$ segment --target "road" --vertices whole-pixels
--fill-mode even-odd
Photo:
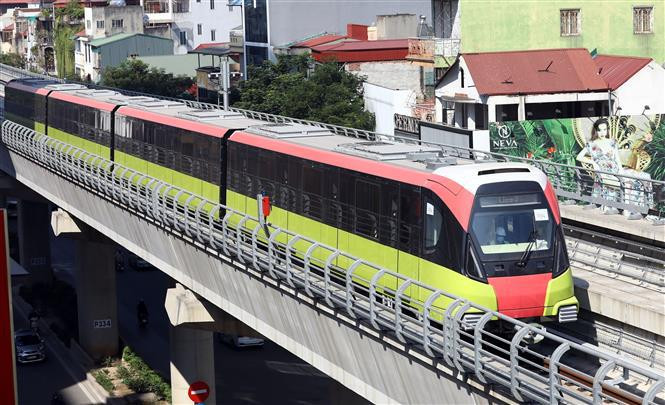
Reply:
[[[262,349],[237,350],[215,340],[215,355],[217,400],[219,404],[255,404],[259,403],[302,404],[366,404],[365,400],[289,352],[268,340]],[[128,268],[117,273],[118,321],[121,337],[133,349],[153,368],[165,376],[169,376],[169,323],[164,307],[166,290],[174,285],[174,281],[166,274],[158,270],[140,272]],[[74,243],[66,239],[52,238],[52,261],[57,268],[56,277],[73,284]],[[136,316],[136,305],[142,297],[149,308],[149,325],[143,329],[138,328]]]
[[[19,405],[38,405],[49,404],[54,393],[58,392],[67,404],[85,404],[98,403],[99,398],[89,389],[84,370],[69,364],[67,355],[61,352],[54,341],[55,337],[45,333],[47,359],[42,363],[17,364],[17,378]],[[19,311],[14,307],[14,325],[15,331],[29,326],[24,314]]]

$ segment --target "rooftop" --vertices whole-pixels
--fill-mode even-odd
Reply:
[[[500,52],[469,53],[461,55],[468,67],[471,76],[479,94],[484,95],[550,94],[555,93],[603,91],[608,89],[607,83],[598,73],[598,69],[588,51],[583,48],[570,48],[566,49],[552,49]]]
[[[132,37],[140,36],[152,38],[160,40],[171,41],[170,39],[165,38],[146,34],[138,33],[119,33],[110,36],[96,39],[89,42],[92,47],[98,47],[110,44],[111,43],[128,39]]]
[[[597,55],[593,60],[598,68],[599,75],[604,79],[612,90],[615,90],[628,80],[644,67],[651,62],[651,58],[636,57],[609,55]]]
[[[389,40],[357,41],[348,41],[332,44],[316,46],[312,47],[312,54],[315,59],[320,61],[329,58],[335,59],[340,62],[365,62],[395,60],[404,60],[408,52],[408,39],[391,39]]]
[[[337,41],[343,40],[347,38],[345,35],[331,34],[324,34],[319,36],[302,41],[291,46],[296,47],[302,47],[309,48],[326,44]]]

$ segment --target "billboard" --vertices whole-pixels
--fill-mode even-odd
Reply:
[[[665,181],[665,114],[648,115],[570,118],[517,121],[490,124],[490,151],[518,157],[552,161],[557,163],[602,171],[647,180]],[[609,195],[609,187],[592,192],[614,200],[622,197]],[[638,181],[633,187],[637,193],[636,187],[643,188],[650,187],[650,182]],[[601,175],[596,187],[605,180],[605,185],[610,185],[612,178]],[[660,205],[661,201],[644,201],[636,204]]]
[[[17,404],[16,389],[15,358],[13,336],[13,328],[10,275],[9,260],[9,255],[7,227],[7,211],[4,209],[0,209],[0,332],[0,373],[0,403],[5,404]]]

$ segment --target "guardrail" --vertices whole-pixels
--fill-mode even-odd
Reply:
[[[324,127],[337,134],[350,137],[372,140],[387,140],[406,143],[414,143],[438,148],[442,156],[485,162],[490,161],[526,163],[537,167],[547,174],[557,195],[566,202],[600,205],[605,213],[617,213],[621,210],[626,210],[635,217],[646,214],[654,225],[665,225],[665,181],[654,180],[644,175],[633,175],[601,171],[542,160],[531,159],[433,142],[427,142],[412,138],[393,135],[380,134],[375,132],[334,125],[230,107],[230,111],[241,113],[249,118],[276,123],[294,123]],[[182,102],[193,108],[210,110],[224,108],[218,105],[189,100],[184,100],[101,86],[89,83],[80,83],[95,88],[114,90],[125,94],[155,97]],[[64,80],[23,70],[0,64],[0,77],[34,77],[65,82]]]
[[[464,374],[472,374],[480,383],[500,385],[508,389],[516,400],[552,404],[559,402],[597,403],[601,401],[618,402],[622,398],[638,398],[641,404],[654,404],[665,392],[665,377],[653,370],[620,357],[578,344],[550,333],[540,326],[526,324],[443,291],[431,287],[300,235],[269,225],[269,238],[256,218],[210,201],[199,196],[9,121],[2,123],[2,141],[8,149],[83,187],[137,214],[148,217],[171,232],[184,234],[196,242],[265,273],[269,277],[287,284],[326,304],[393,336],[402,343],[409,343],[418,347],[435,362],[440,362]],[[489,320],[500,320],[517,331],[511,339],[487,329]],[[635,375],[649,384],[634,392],[614,376]],[[579,367],[564,358],[569,353],[598,365],[592,375],[587,372],[589,364]],[[554,349],[550,354],[541,354],[528,342],[541,340]],[[396,285],[395,291],[385,287],[386,283]]]

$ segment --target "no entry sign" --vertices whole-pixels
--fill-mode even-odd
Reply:
[[[188,395],[194,403],[201,403],[205,401],[209,397],[210,391],[209,386],[205,382],[201,381],[196,381],[190,385],[188,391]]]

